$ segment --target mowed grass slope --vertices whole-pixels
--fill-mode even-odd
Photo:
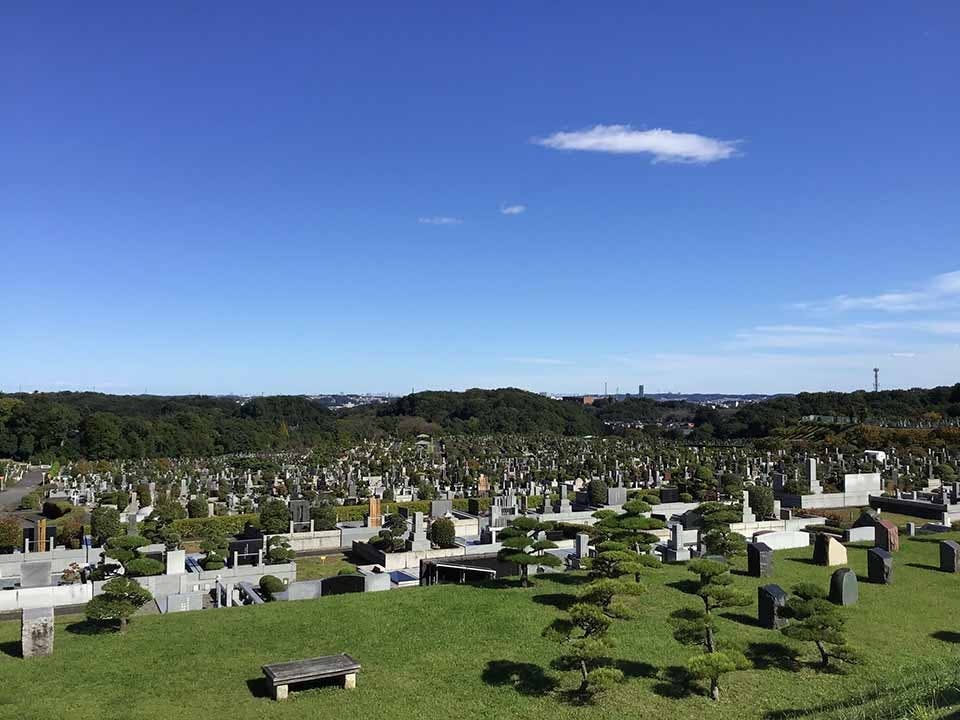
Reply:
[[[692,654],[673,639],[667,617],[676,608],[700,602],[684,592],[691,574],[679,565],[649,573],[649,592],[638,600],[639,618],[614,624],[615,656],[628,678],[593,706],[576,706],[550,690],[553,681],[570,688],[576,680],[550,667],[558,648],[539,633],[572,599],[582,576],[564,576],[555,581],[539,578],[533,588],[445,586],[134,619],[127,634],[80,634],[87,629],[74,618],[58,623],[55,656],[28,661],[19,658],[19,622],[0,623],[0,718],[140,719],[279,718],[597,718],[753,718],[880,717],[876,708],[859,700],[860,693],[877,691],[878,701],[889,709],[900,684],[917,682],[937,668],[956,671],[960,657],[960,577],[938,572],[938,543],[903,538],[903,550],[896,555],[893,586],[860,585],[860,605],[846,610],[850,642],[863,651],[866,663],[847,674],[822,673],[789,662],[790,647],[801,650],[800,661],[814,660],[814,648],[790,643],[780,633],[755,627],[756,605],[722,612],[720,636],[742,642],[761,668],[727,675],[720,703],[673,687],[662,678]],[[349,651],[363,664],[356,691],[325,688],[291,692],[290,700],[279,704],[266,697],[260,669],[262,664]],[[832,569],[809,564],[810,549],[775,553],[775,582],[787,588],[804,579],[827,585]],[[866,548],[849,547],[850,566],[859,574],[866,575]],[[735,582],[755,596],[760,580],[738,574]],[[829,706],[847,698],[846,706],[835,712]]]

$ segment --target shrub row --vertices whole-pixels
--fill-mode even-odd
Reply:
[[[172,522],[171,527],[185,539],[198,539],[203,537],[206,529],[211,528],[219,535],[234,535],[242,531],[247,522],[257,526],[260,518],[255,514],[180,519]]]

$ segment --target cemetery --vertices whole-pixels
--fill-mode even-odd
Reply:
[[[384,697],[416,697],[416,714],[617,717],[626,705],[678,717],[775,717],[777,711],[838,718],[831,700],[847,698],[852,706],[900,702],[917,688],[890,685],[889,678],[936,677],[951,656],[951,597],[960,564],[959,534],[952,529],[957,487],[934,476],[958,458],[934,448],[927,455],[771,452],[739,447],[646,446],[619,439],[421,438],[416,441],[361,441],[334,457],[295,454],[67,464],[46,470],[36,507],[13,514],[17,528],[0,560],[0,665],[14,693],[55,683],[74,700],[73,717],[112,717],[99,692],[111,656],[130,654],[147,667],[164,666],[164,683],[143,694],[141,717],[165,715],[182,695],[192,697],[186,717],[209,715],[226,697],[234,717],[326,715],[329,708],[385,718]],[[596,641],[606,654],[588,656],[579,685],[557,653],[580,642],[579,632],[601,632]],[[686,644],[702,605],[724,645],[699,657]],[[848,643],[811,653],[820,616],[843,627]],[[212,699],[197,693],[190,665],[215,673],[223,687]],[[52,686],[31,696],[30,709],[48,716]],[[601,615],[601,624],[576,625],[584,606]],[[118,593],[134,593],[136,604],[117,616]],[[89,657],[95,661],[75,682],[67,669]],[[336,573],[317,573],[327,555],[336,556]],[[720,676],[699,669],[713,659],[725,665]],[[696,588],[715,585],[726,591],[698,596]],[[118,699],[115,717],[130,716]],[[315,570],[300,577],[298,563]],[[133,683],[151,682],[134,672]]]
[[[886,693],[910,692],[890,679],[936,673],[937,668],[955,662],[955,603],[943,602],[944,593],[954,593],[956,576],[940,570],[941,549],[960,533],[905,537],[894,559],[897,579],[889,585],[873,580],[869,547],[848,546],[848,568],[839,569],[811,563],[811,547],[773,551],[772,572],[760,578],[747,574],[747,557],[737,557],[734,585],[752,596],[751,606],[717,615],[719,633],[742,644],[754,667],[727,675],[720,702],[714,703],[696,687],[675,686],[670,680],[690,652],[673,639],[669,615],[679,607],[695,607],[699,600],[685,591],[685,566],[666,564],[643,575],[648,592],[630,601],[643,611],[615,626],[615,659],[625,671],[625,680],[604,693],[595,705],[579,706],[552,689],[565,683],[564,673],[551,667],[554,643],[540,636],[540,629],[561,611],[586,579],[584,571],[536,575],[529,588],[486,582],[444,584],[399,592],[343,594],[316,602],[269,603],[214,611],[137,617],[126,634],[90,631],[81,616],[55,616],[55,647],[49,657],[20,658],[21,622],[0,622],[1,664],[5,691],[29,699],[27,707],[37,715],[57,715],[64,692],[71,698],[71,717],[159,717],[174,712],[185,718],[209,716],[228,701],[233,718],[331,716],[347,713],[375,717],[448,714],[470,717],[509,716],[618,717],[625,706],[672,717],[761,718],[775,710],[823,710],[803,717],[829,717],[829,701],[870,695],[872,707],[881,708]],[[811,666],[812,654],[774,628],[783,623],[782,612],[784,596],[799,582],[813,582],[834,595],[845,620],[849,642],[863,654],[864,663],[842,674],[821,673]],[[346,653],[364,668],[354,690],[346,693],[334,686],[293,690],[284,703],[275,703],[261,666]],[[118,657],[138,658],[121,688],[108,680]],[[219,678],[217,693],[197,693],[197,667]],[[410,697],[411,711],[384,707],[383,697]],[[154,684],[151,668],[163,667],[163,684]]]

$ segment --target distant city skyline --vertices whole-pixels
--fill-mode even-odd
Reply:
[[[675,8],[616,3],[601,13],[589,6],[533,2],[515,6],[374,3],[350,8],[291,2],[269,8],[241,1],[224,9],[176,2],[146,7],[108,1],[93,6],[54,2],[6,7],[0,25],[0,88],[6,101],[0,120],[0,266],[2,270],[0,391],[97,388],[112,393],[307,394],[319,387],[377,388],[400,395],[414,388],[520,387],[539,392],[594,393],[602,386],[685,392],[767,393],[872,388],[872,368],[879,367],[881,388],[947,385],[960,381],[960,149],[959,126],[960,5],[836,5]]]

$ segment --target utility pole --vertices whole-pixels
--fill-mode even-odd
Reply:
[[[879,392],[879,368],[873,368],[874,376],[874,392]]]

